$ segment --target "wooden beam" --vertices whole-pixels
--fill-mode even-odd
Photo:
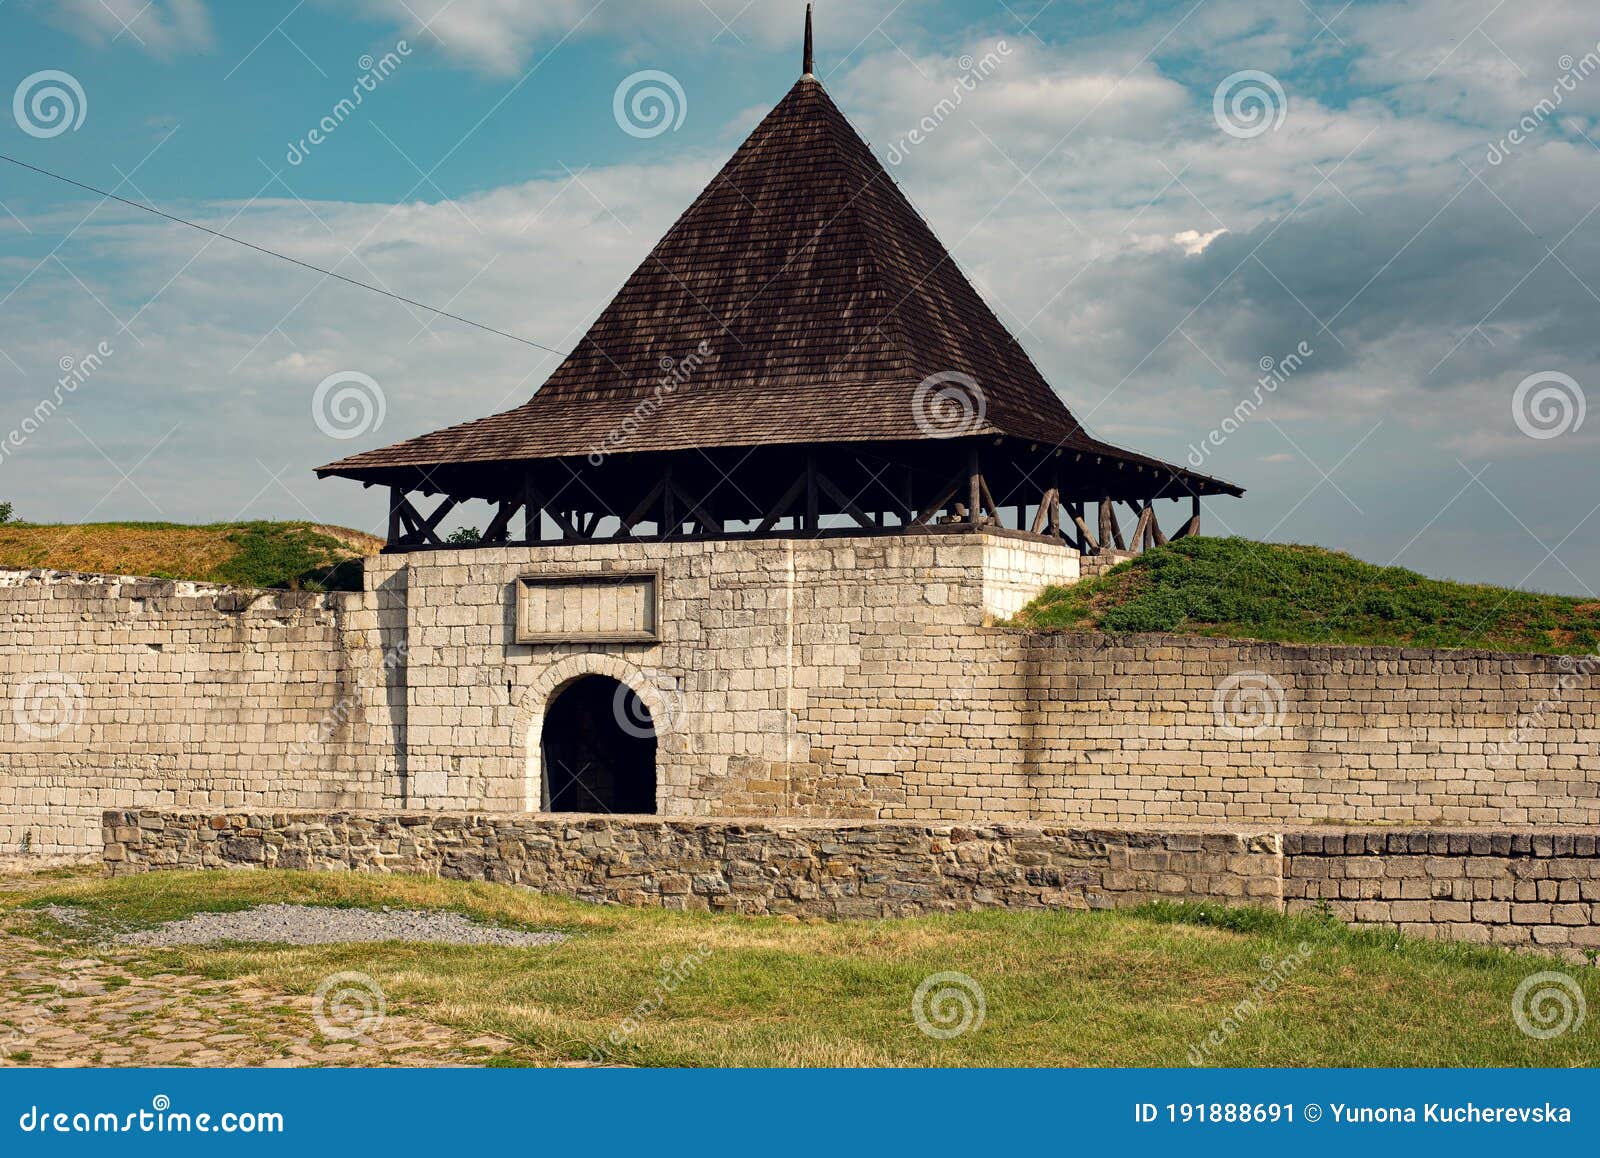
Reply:
[[[401,525],[401,531],[400,542],[409,544],[413,543],[418,539],[422,522],[420,517],[408,497],[402,497],[399,510],[399,517]]]
[[[484,532],[481,541],[486,544],[495,544],[504,543],[508,537],[510,521],[522,504],[514,500],[500,501],[496,515]]]
[[[1079,535],[1080,543],[1079,548],[1081,553],[1096,555],[1100,553],[1102,549],[1100,541],[1092,534],[1085,520],[1084,504],[1080,502],[1071,504],[1068,509]]]
[[[621,523],[619,527],[618,537],[631,537],[635,526],[644,519],[660,497],[665,484],[663,479],[658,479],[644,497]]]
[[[802,472],[767,513],[757,527],[755,533],[763,534],[770,530],[790,511],[793,506],[807,490],[809,483],[809,473]]]
[[[805,529],[813,533],[819,530],[819,509],[816,461],[813,453],[808,452],[806,459],[806,496]]]
[[[870,529],[877,529],[879,525],[878,519],[861,510],[855,503],[838,489],[827,476],[819,471],[816,475],[816,480],[819,487],[863,528]]]
[[[658,536],[664,539],[676,533],[680,524],[675,505],[675,487],[672,480],[672,464],[670,458],[664,463],[663,472],[662,505],[663,512]]]
[[[1054,522],[1054,511],[1057,500],[1057,491],[1053,488],[1047,490],[1043,496],[1030,529],[1034,535],[1042,534],[1047,526]]]
[[[967,521],[974,524],[979,521],[982,499],[982,481],[979,454],[975,447],[969,451],[967,470],[968,482]]]
[[[1100,531],[1099,540],[1102,550],[1111,548],[1112,543],[1118,551],[1126,551],[1127,549],[1115,511],[1113,501],[1108,496],[1101,499],[1099,504],[1100,522]]]
[[[1153,509],[1147,502],[1139,511],[1139,517],[1130,540],[1137,551],[1146,548]]]
[[[524,517],[524,536],[528,543],[539,543],[542,539],[542,505],[533,486],[531,473],[524,473],[522,486]]]
[[[393,546],[399,543],[402,532],[401,510],[407,505],[404,490],[398,486],[391,486],[388,527],[388,543]]]
[[[1173,541],[1199,534],[1201,517],[1201,502],[1199,496],[1192,496],[1192,512],[1191,517],[1184,526],[1173,537]]]
[[[964,471],[956,474],[933,502],[919,512],[913,521],[913,525],[925,525],[956,496],[967,476]]]
[[[699,525],[701,534],[720,532],[721,523],[707,512],[702,502],[691,497],[670,478],[666,484],[683,502],[688,517],[692,517]]]
[[[1003,520],[998,506],[983,476],[979,473],[978,477],[980,497],[987,512],[987,516],[995,525],[1003,526]]]
[[[532,488],[530,483],[530,505],[537,506],[544,509],[561,533],[563,541],[581,541],[585,538],[568,519],[566,513],[556,508],[549,506],[537,490]]]

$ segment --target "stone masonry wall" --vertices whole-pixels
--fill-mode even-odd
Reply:
[[[1043,825],[946,825],[904,822],[710,820],[432,813],[207,814],[125,810],[104,814],[105,868],[112,876],[161,869],[250,868],[422,873],[456,879],[497,881],[588,901],[685,910],[837,917],[892,917],[984,908],[1112,908],[1159,900],[1214,901],[1298,912],[1325,903],[1352,924],[1379,924],[1423,936],[1546,950],[1582,961],[1600,951],[1600,860],[1595,833],[1555,831],[1387,831],[1122,830]]]
[[[1600,825],[1600,689],[1592,660],[1416,650],[1305,647],[1190,638],[1028,634],[992,625],[1034,589],[1078,576],[1079,558],[1063,546],[991,533],[740,542],[585,544],[408,552],[367,559],[365,593],[319,596],[41,573],[0,575],[0,853],[92,851],[99,810],[109,807],[538,811],[547,800],[540,742],[546,708],[573,679],[609,675],[640,693],[658,731],[656,804],[659,815],[1044,823],[1138,828],[1153,824]],[[605,575],[651,574],[659,610],[650,633],[627,638],[515,641],[521,576]],[[29,697],[48,703],[53,690],[65,695],[66,726],[30,727]]]
[[[380,760],[356,757],[381,746],[368,732],[364,701],[374,684],[351,605],[359,596],[259,592],[196,584],[45,572],[0,574],[0,852],[91,856],[99,851],[99,818],[105,807],[280,808],[382,806]]]
[[[1600,844],[1594,831],[1521,830],[1295,833],[1284,836],[1283,898],[1291,913],[1324,904],[1347,921],[1380,924],[1411,932],[1476,942],[1538,947],[1579,959],[1600,954]]]
[[[912,823],[674,819],[574,815],[566,817],[439,813],[192,813],[115,809],[104,814],[105,868],[111,876],[158,869],[261,868],[422,873],[456,879],[498,881],[598,903],[621,903],[681,910],[839,917],[884,917],[991,907],[1080,908],[1130,905],[1158,896],[1179,900],[1225,899],[1278,906],[1281,900],[1279,838],[1232,832],[1116,832],[1046,826],[932,826]]]
[[[542,798],[538,742],[545,704],[572,678],[595,671],[633,686],[658,719],[661,814],[1039,821],[1125,825],[1159,822],[1306,822],[1490,825],[1600,824],[1600,687],[1587,666],[1565,658],[1419,650],[1305,647],[1157,636],[1033,635],[990,626],[1002,589],[1072,581],[1078,559],[1063,548],[986,535],[741,543],[592,545],[387,556],[377,562],[380,616],[392,616],[409,641],[407,783],[388,800],[444,809],[539,809]],[[509,590],[517,574],[659,568],[663,593],[660,638],[653,643],[512,645]]]

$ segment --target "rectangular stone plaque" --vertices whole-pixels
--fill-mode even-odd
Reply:
[[[587,642],[654,642],[658,637],[658,575],[653,572],[587,572],[576,574],[533,574],[520,576],[517,585],[516,642],[521,644]]]

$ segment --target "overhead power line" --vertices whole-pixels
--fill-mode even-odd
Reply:
[[[183,218],[146,204],[132,200],[0,152],[0,159],[22,168],[167,220],[340,281],[429,312],[550,353],[565,356],[566,352],[533,340],[513,334],[475,320],[384,289]]]

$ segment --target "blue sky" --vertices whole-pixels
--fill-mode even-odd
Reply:
[[[1250,3],[1221,0],[1109,5],[868,0],[818,8],[818,67],[829,89],[1080,418],[1100,436],[1239,481],[1250,494],[1209,505],[1207,529],[1329,545],[1433,574],[1593,595],[1600,582],[1596,417],[1578,421],[1600,379],[1600,13],[1579,0]],[[0,93],[0,151],[558,348],[568,348],[638,261],[798,72],[802,3],[734,0],[62,0],[0,3]],[[206,237],[10,166],[0,166],[0,494],[31,520],[305,518],[375,529],[384,515],[377,492],[310,475],[316,464],[523,402],[555,364],[538,351]],[[349,438],[332,437],[312,412],[318,383],[349,371],[379,384],[384,411]],[[625,131],[613,101],[627,78],[646,70],[670,74],[682,123],[659,133]],[[67,74],[73,128],[28,102]],[[111,352],[68,392],[57,380],[103,343]],[[994,63],[951,110],[939,103],[984,58]],[[306,148],[308,133],[329,115],[337,127]],[[360,105],[334,113],[367,76]]]

